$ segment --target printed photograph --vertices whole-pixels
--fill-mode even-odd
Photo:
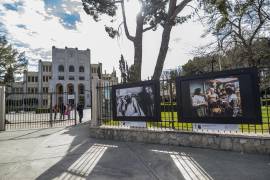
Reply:
[[[229,77],[227,78],[220,78],[204,80],[196,80],[190,81],[189,86],[192,110],[192,114],[196,117],[242,117],[241,99],[240,95],[241,93],[239,83],[239,79],[236,77]]]
[[[149,85],[144,85],[146,86],[140,86],[128,88],[116,89],[115,94],[116,92],[116,100],[117,104],[116,113],[117,117],[153,117],[154,115],[155,103],[154,90],[153,86]]]

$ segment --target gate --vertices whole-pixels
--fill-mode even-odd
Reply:
[[[6,130],[17,129],[42,128],[58,127],[76,125],[76,98],[75,94],[71,94],[65,93],[61,94],[51,93],[6,93],[5,102],[6,100],[6,105],[5,126]]]

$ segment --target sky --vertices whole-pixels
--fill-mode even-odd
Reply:
[[[91,63],[103,62],[103,69],[111,73],[114,67],[118,71],[120,55],[123,54],[129,65],[133,63],[133,46],[131,42],[126,39],[124,33],[119,38],[113,39],[108,36],[104,29],[104,25],[110,23],[105,16],[102,21],[96,22],[84,12],[82,4],[80,0],[0,0],[0,33],[6,35],[10,43],[21,52],[25,52],[29,62],[29,70],[37,70],[38,60],[51,61],[51,50],[53,45],[59,48],[63,48],[67,47],[72,48],[76,47],[81,50],[91,49]],[[205,45],[214,40],[211,36],[204,38],[201,37],[207,27],[201,23],[191,19],[187,23],[174,27],[172,31],[171,36],[168,53],[165,62],[164,69],[173,69],[184,64],[194,56],[192,53],[196,47]],[[158,27],[157,31],[149,31],[144,33],[143,46],[142,80],[152,76],[160,44],[162,29]],[[139,8],[135,1],[130,1],[127,5],[127,14],[128,24],[131,34],[134,34],[136,12]],[[121,21],[120,14],[116,21]],[[190,9],[186,9],[183,13],[187,13]]]

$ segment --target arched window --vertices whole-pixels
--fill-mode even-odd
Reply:
[[[63,65],[59,65],[58,68],[59,73],[60,72],[64,72],[64,66]]]
[[[75,70],[73,65],[70,65],[69,68],[69,72],[74,72]]]
[[[84,94],[84,85],[83,84],[79,84],[78,86],[78,90],[79,94]]]
[[[84,67],[82,66],[79,67],[79,72],[84,72]]]
[[[58,83],[56,86],[56,93],[59,94],[63,94],[63,88],[62,84]]]
[[[67,86],[67,90],[68,94],[74,94],[74,88],[73,84],[68,84]]]

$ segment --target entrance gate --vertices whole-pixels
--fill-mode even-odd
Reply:
[[[76,108],[75,101],[76,103],[76,98],[75,94],[71,94],[65,93],[61,94],[53,93],[7,93],[5,98],[6,102],[6,107],[5,124],[6,130],[15,129],[43,128],[58,127],[76,125]]]

